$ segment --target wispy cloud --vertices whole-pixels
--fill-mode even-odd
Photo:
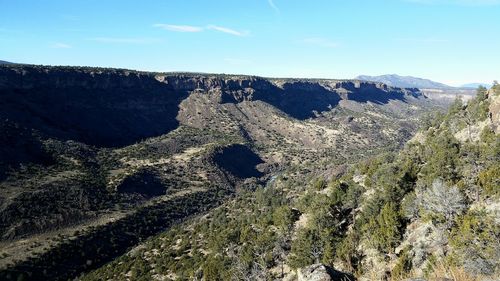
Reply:
[[[453,5],[472,6],[481,6],[496,5],[500,5],[500,0],[404,0],[405,2],[409,2],[421,4],[436,5]]]
[[[275,10],[276,13],[280,13],[280,10],[279,9],[275,4],[273,0],[268,0],[268,3],[270,7],[274,10]]]
[[[320,46],[318,47],[333,48],[338,47],[338,43],[332,41],[328,39],[321,37],[310,37],[312,38],[307,38],[302,40],[303,43],[311,45]]]
[[[247,33],[238,31],[225,27],[223,27],[215,25],[209,25],[208,24],[207,29],[225,33],[237,36],[243,36],[247,35]]]
[[[52,43],[51,48],[58,49],[67,49],[72,48],[72,46],[68,44],[59,42],[53,44]]]
[[[203,28],[202,27],[186,25],[179,25],[161,24],[155,24],[152,26],[167,30],[177,32],[199,32],[203,31]]]
[[[127,44],[150,44],[162,41],[156,38],[130,38],[110,37],[95,37],[93,38],[89,38],[86,40],[102,43],[106,43]]]
[[[191,32],[189,33],[202,32],[207,30],[211,30],[228,34],[236,36],[244,36],[248,35],[248,32],[244,32],[235,30],[230,28],[216,25],[208,25],[204,27],[187,25],[179,25],[165,24],[161,24],[157,23],[159,24],[154,24],[153,27],[155,27],[170,31],[177,32]]]

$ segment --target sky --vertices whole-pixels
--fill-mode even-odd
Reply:
[[[113,67],[154,71],[182,71],[256,75],[265,77],[350,78],[363,74],[368,75],[395,74],[422,77],[456,86],[473,82],[490,83],[494,80],[500,80],[500,0],[176,0],[0,0],[0,59],[19,63]]]

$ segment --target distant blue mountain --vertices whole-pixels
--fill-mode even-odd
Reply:
[[[4,61],[0,60],[0,65],[3,64],[14,64],[14,63],[6,61]]]
[[[480,86],[482,86],[489,89],[492,85],[491,84],[481,83],[467,83],[469,84],[465,84],[460,87],[463,88],[471,88],[475,89],[479,87]]]
[[[449,89],[453,87],[440,83],[430,80],[416,77],[408,76],[402,76],[394,74],[388,74],[390,75],[373,76],[361,75],[356,77],[356,79],[367,81],[377,82],[381,82],[389,86],[403,88],[409,88],[432,89]]]

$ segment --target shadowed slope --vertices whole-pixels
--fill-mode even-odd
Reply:
[[[178,127],[179,123],[175,118],[178,111],[178,105],[189,93],[181,91],[175,91],[167,85],[159,82],[151,75],[117,70],[106,71],[72,68],[10,66],[0,68],[0,118],[12,120],[28,128],[36,129],[50,137],[66,140],[74,140],[97,146],[111,147],[128,145],[145,138],[164,134]]]

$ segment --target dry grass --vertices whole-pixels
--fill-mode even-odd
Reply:
[[[433,267],[433,272],[424,280],[431,281],[440,281],[444,280],[461,281],[476,281],[491,280],[491,275],[489,279],[485,276],[481,276],[475,275],[468,273],[465,269],[461,267],[451,266],[445,265],[444,263],[440,263]],[[404,277],[394,278],[390,280],[395,281],[401,281],[406,280],[409,278],[416,278],[420,277],[412,273],[410,273]]]
[[[448,278],[454,281],[480,281],[485,279],[484,277],[473,275],[469,273],[463,268],[461,267],[447,266],[441,263],[434,267],[434,271],[429,277],[429,281],[436,281],[441,280],[444,278]]]

